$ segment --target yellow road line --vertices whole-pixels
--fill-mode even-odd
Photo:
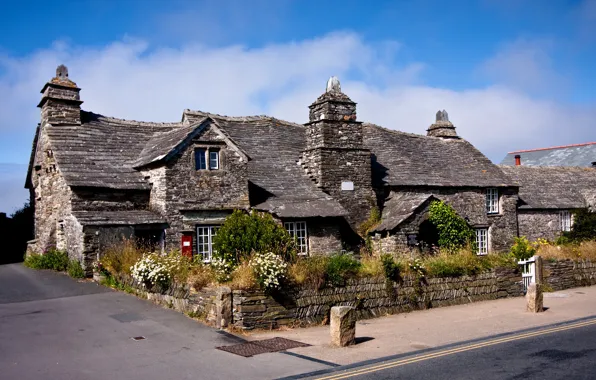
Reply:
[[[317,380],[324,380],[333,379],[338,380],[378,371],[399,366],[449,355],[456,353],[463,352],[494,345],[547,334],[596,324],[596,319],[588,321],[575,323],[568,325],[511,336],[491,340],[474,344],[431,353],[411,358],[399,360],[357,370],[342,373],[320,378]]]

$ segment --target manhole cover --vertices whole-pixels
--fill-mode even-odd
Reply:
[[[303,343],[283,338],[278,337],[276,338],[269,339],[253,342],[253,343],[269,348],[273,352],[300,347],[306,347],[310,345]]]
[[[259,354],[282,351],[288,349],[299,347],[304,347],[310,345],[299,342],[279,337],[275,338],[258,341],[249,342],[228,346],[216,347],[218,349],[245,357],[250,357]]]

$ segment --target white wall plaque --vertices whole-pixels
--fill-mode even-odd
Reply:
[[[353,191],[354,189],[354,185],[352,181],[342,181],[341,186],[341,190],[344,191]]]

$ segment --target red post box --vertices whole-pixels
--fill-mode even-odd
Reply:
[[[181,245],[181,251],[182,255],[192,258],[192,236],[190,235],[184,235],[182,236]]]

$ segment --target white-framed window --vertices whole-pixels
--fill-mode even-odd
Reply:
[[[219,226],[197,226],[197,254],[201,256],[204,262],[209,262],[212,260],[213,250],[213,239],[216,235],[219,228]]]
[[[561,231],[571,231],[572,223],[572,216],[570,212],[566,210],[560,212],[560,221]]]
[[[496,188],[488,188],[486,191],[486,209],[489,214],[499,213],[499,200],[498,189]]]
[[[210,150],[209,153],[209,166],[210,170],[215,170],[219,169],[219,151]]]
[[[291,222],[285,222],[284,226],[290,235],[291,236],[296,239],[297,247],[299,254],[304,255],[308,254],[308,243],[307,226],[305,221],[293,221]]]
[[[477,254],[480,255],[484,255],[488,254],[488,229],[486,228],[478,228],[480,229],[476,229],[476,242]]]

